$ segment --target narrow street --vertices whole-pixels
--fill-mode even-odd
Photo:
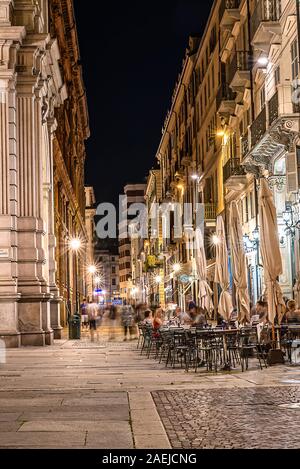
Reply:
[[[25,348],[8,351],[7,364],[0,367],[0,448],[122,448],[162,448],[274,448],[278,447],[299,448],[300,438],[297,429],[300,423],[300,408],[294,405],[300,398],[300,369],[280,366],[261,371],[255,366],[245,374],[238,371],[228,374],[186,373],[182,370],[171,370],[144,356],[136,349],[137,342],[107,342],[103,336],[98,343],[92,344],[86,336],[80,341],[58,340],[52,348]]]

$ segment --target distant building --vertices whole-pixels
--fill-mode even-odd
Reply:
[[[109,303],[120,297],[119,272],[119,256],[116,248],[112,248],[106,249],[97,249],[95,256],[96,264],[98,268],[98,278],[96,278],[96,285],[97,289],[103,291],[103,300]]]
[[[89,267],[95,265],[95,254],[94,250],[95,246],[95,222],[94,218],[96,214],[96,210],[95,205],[96,201],[93,187],[85,187],[86,206],[85,213],[85,222],[87,235],[86,254],[86,261],[87,265],[86,276],[86,296],[91,299],[93,295],[93,280],[94,274],[89,271]]]
[[[131,204],[138,203],[145,203],[145,196],[146,184],[130,184],[124,187],[124,194],[128,199],[124,199],[121,207],[122,219],[119,224],[119,263],[120,285],[120,295],[123,301],[130,302],[134,299],[131,294],[135,287],[132,280],[132,257],[131,259],[132,244],[128,232],[128,226],[132,217],[128,216],[128,208]]]

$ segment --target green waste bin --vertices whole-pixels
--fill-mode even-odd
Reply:
[[[81,323],[80,316],[78,315],[74,315],[70,318],[69,323],[69,340],[80,340],[81,336]]]

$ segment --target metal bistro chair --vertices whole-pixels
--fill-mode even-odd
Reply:
[[[158,358],[160,349],[162,345],[162,332],[165,328],[161,328],[157,330],[152,330],[147,353],[147,357],[150,358],[152,352],[154,347],[155,355],[155,359],[157,359]]]
[[[262,362],[263,362],[266,368],[268,367],[267,362],[267,353],[265,349],[264,344],[259,342],[256,328],[246,329],[241,329],[239,336],[239,351],[241,367],[243,372],[249,369],[249,358],[252,356],[258,359],[261,371],[263,369]]]
[[[292,362],[292,345],[294,340],[294,336],[293,335],[289,329],[288,325],[282,325],[280,329],[280,344],[283,351],[285,355],[290,363]]]
[[[169,352],[172,342],[172,332],[167,328],[162,330],[161,331],[161,343],[159,357],[159,363],[162,363],[163,359],[167,360]],[[167,367],[167,362],[166,365]]]
[[[236,368],[236,364],[240,364],[239,343],[239,332],[237,331],[229,331],[231,332],[227,332],[225,339],[226,340],[227,352],[227,357],[225,357],[225,361],[227,360],[230,367]]]
[[[196,334],[195,341],[196,345],[195,366],[195,372],[197,372],[199,366],[205,365],[208,371],[212,371],[214,366],[215,362],[216,355],[214,350],[215,342],[215,336],[213,331],[207,331],[199,329],[196,329]]]
[[[188,358],[189,348],[187,342],[187,334],[186,330],[179,328],[180,329],[175,329],[171,331],[172,337],[169,346],[168,354],[166,364],[167,367],[169,362],[174,369],[176,367],[176,363],[180,363],[182,369],[183,367],[183,362],[184,362],[186,370],[188,369],[188,361],[187,356]]]
[[[151,340],[152,331],[152,327],[149,325],[143,325],[141,326],[142,338],[141,355],[143,354],[144,350],[148,351],[149,344]]]
[[[143,329],[145,326],[143,324],[139,323],[138,325],[138,329],[139,333],[138,338],[137,349],[139,349],[140,345],[142,345],[144,337],[143,330]]]

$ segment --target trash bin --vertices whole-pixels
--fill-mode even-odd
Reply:
[[[74,315],[70,318],[69,323],[69,340],[80,340],[81,336],[81,323],[80,316],[78,315]]]

